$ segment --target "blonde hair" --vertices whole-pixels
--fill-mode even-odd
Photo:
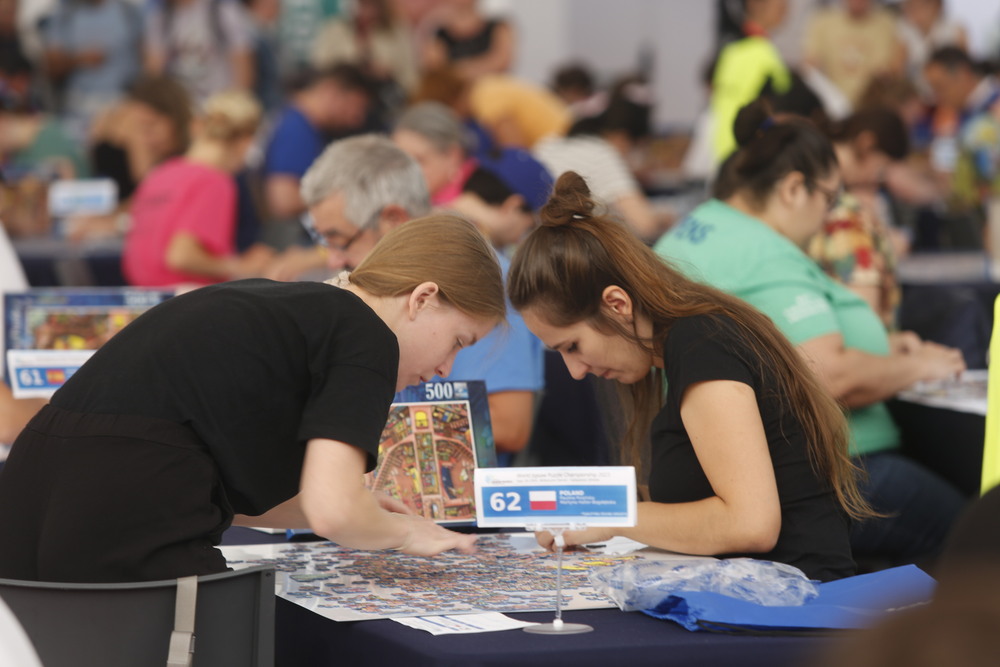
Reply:
[[[212,95],[204,104],[199,119],[201,136],[208,139],[225,142],[229,142],[255,135],[262,117],[262,108],[255,98],[248,92],[240,90],[228,90]]]
[[[469,221],[450,215],[432,215],[407,222],[389,231],[349,276],[350,283],[376,296],[400,296],[410,292],[423,282],[437,283],[441,300],[470,317],[501,323],[506,319],[506,305],[501,271],[493,250],[481,232]]]

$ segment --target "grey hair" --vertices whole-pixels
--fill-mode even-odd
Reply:
[[[337,192],[343,193],[345,203],[344,215],[355,225],[373,227],[377,224],[379,211],[389,205],[401,206],[411,217],[421,217],[430,211],[429,193],[420,166],[385,136],[369,134],[344,139],[332,143],[314,162],[302,178],[300,193],[306,206],[311,207]]]
[[[395,126],[395,130],[407,130],[420,135],[429,141],[436,150],[444,152],[457,145],[467,152],[471,145],[471,139],[467,130],[455,112],[444,104],[434,101],[426,101],[414,105],[407,109],[398,119]]]

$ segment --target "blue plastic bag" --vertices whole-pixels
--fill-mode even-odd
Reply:
[[[762,606],[799,606],[818,595],[818,588],[801,570],[786,564],[747,558],[687,561],[636,560],[610,567],[596,569],[589,574],[591,583],[597,590],[608,596],[624,611],[653,609],[669,596],[690,592],[712,592]]]

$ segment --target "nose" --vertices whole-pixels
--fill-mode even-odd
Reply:
[[[563,353],[562,358],[572,378],[576,380],[581,380],[585,378],[589,368],[586,364]]]
[[[451,371],[457,352],[456,351],[449,354],[445,361],[435,371],[438,376],[442,378],[447,378]]]

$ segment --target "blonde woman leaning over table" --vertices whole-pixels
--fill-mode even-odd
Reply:
[[[151,309],[110,340],[69,379],[15,441],[0,482],[0,578],[76,582],[153,580],[226,571],[226,561],[215,547],[231,523],[286,528],[307,528],[344,546],[366,549],[399,549],[414,555],[432,555],[449,549],[472,550],[476,537],[451,532],[428,520],[399,513],[400,503],[371,494],[363,485],[363,473],[372,469],[394,392],[435,375],[448,376],[457,351],[473,344],[504,319],[505,304],[499,267],[487,242],[469,222],[442,216],[414,220],[388,233],[351,274],[344,288],[317,282],[282,283],[258,279],[209,286],[176,296]]]

